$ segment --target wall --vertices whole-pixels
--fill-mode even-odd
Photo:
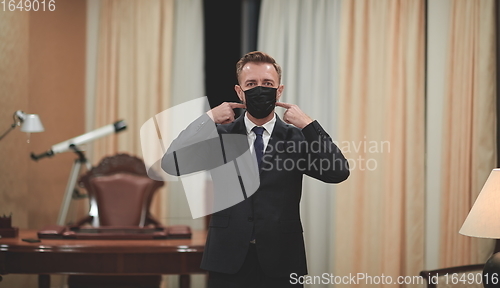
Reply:
[[[29,32],[29,14],[20,12],[0,12],[0,88],[0,133],[3,134],[13,122],[13,113],[17,110],[29,111],[29,82],[28,78]],[[11,131],[0,143],[0,215],[14,213],[15,224],[27,228],[28,218],[28,213],[24,208],[24,201],[28,195],[28,185],[27,181],[29,159],[28,154],[30,146],[26,142],[26,135],[17,131]]]
[[[13,226],[25,229],[38,229],[48,224],[55,224],[72,164],[76,157],[70,153],[59,154],[51,158],[33,162],[28,155],[32,152],[39,153],[46,151],[55,144],[84,133],[85,76],[86,0],[58,0],[55,12],[13,12],[0,10],[0,88],[0,134],[12,124],[12,114],[17,110],[39,114],[45,127],[45,132],[32,134],[28,145],[26,135],[17,128],[0,141],[0,215],[13,213]],[[4,287],[36,287],[36,277],[23,275],[6,275],[0,285]],[[80,202],[73,211],[83,211]]]

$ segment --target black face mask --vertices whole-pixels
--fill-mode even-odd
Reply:
[[[273,110],[275,106],[276,100],[277,88],[258,86],[245,91],[244,90],[246,101],[246,111],[254,117],[258,119],[262,119],[268,116]]]

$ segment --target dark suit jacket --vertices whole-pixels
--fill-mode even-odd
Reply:
[[[260,173],[260,186],[252,196],[233,206],[213,214],[211,218],[205,249],[201,265],[201,269],[225,273],[236,273],[241,267],[245,258],[253,231],[255,231],[256,245],[259,261],[265,273],[272,277],[289,277],[290,273],[307,274],[306,260],[302,226],[299,211],[299,206],[302,190],[302,180],[304,174],[328,183],[340,183],[349,177],[349,171],[347,160],[316,120],[302,129],[285,123],[277,117],[275,126],[263,157],[263,163]],[[217,125],[218,134],[246,134],[243,114],[230,124]],[[171,150],[169,150],[162,161],[162,167],[167,173],[175,174],[175,167],[172,163]],[[202,131],[208,117],[202,116],[198,123],[192,123],[196,131]],[[183,133],[179,136],[184,142],[194,135],[191,130],[191,133]]]

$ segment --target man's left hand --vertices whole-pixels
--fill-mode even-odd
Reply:
[[[297,105],[293,104],[289,104],[281,102],[277,102],[276,105],[277,106],[287,109],[285,112],[283,116],[283,120],[287,123],[291,124],[301,129],[305,127],[313,121],[310,117],[303,112]]]

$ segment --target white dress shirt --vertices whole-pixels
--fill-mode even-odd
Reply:
[[[247,135],[248,141],[251,153],[254,154],[254,142],[256,138],[256,134],[251,130],[257,125],[252,122],[248,117],[247,112],[245,112],[244,119],[245,127],[246,125]],[[276,115],[277,114],[273,113],[273,117],[272,119],[261,126],[265,129],[263,133],[264,150],[264,154],[265,153],[269,140],[274,128],[276,121]]]

